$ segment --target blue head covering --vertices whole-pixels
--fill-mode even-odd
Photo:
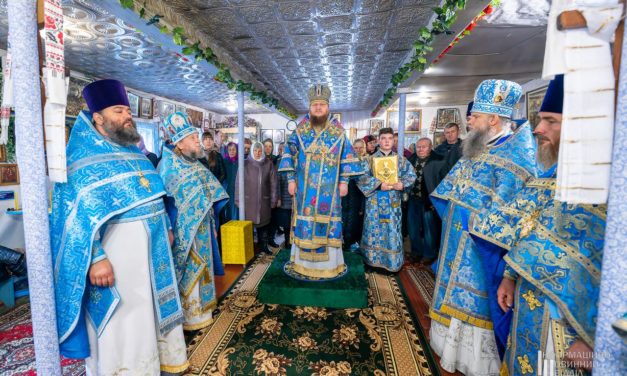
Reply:
[[[512,117],[514,107],[518,102],[522,94],[522,87],[518,84],[512,81],[491,79],[482,82],[478,87],[475,93],[474,103],[472,108],[472,112],[476,112],[490,114],[494,114],[508,118]]]
[[[89,109],[92,113],[97,112],[112,106],[119,105],[130,106],[126,90],[124,86],[120,81],[111,79],[106,79],[92,82],[84,88],[82,92]]]
[[[550,81],[547,91],[545,95],[539,112],[549,112],[562,114],[563,110],[564,85],[563,80],[564,76],[560,74],[561,75],[556,75],[554,79]]]
[[[474,101],[472,101],[468,103],[466,114],[466,117],[470,117],[471,115],[472,110],[474,103]]]
[[[164,126],[173,144],[177,143],[189,135],[197,131],[197,129],[192,126],[186,114],[181,112],[177,112],[168,116],[165,121]]]

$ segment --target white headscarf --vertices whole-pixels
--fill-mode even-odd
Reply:
[[[261,142],[255,141],[252,146],[251,149],[249,157],[258,162],[262,162],[265,158],[266,157],[264,151],[263,145]],[[258,159],[255,158],[254,153],[255,149],[257,149],[258,147],[261,151],[261,157]]]

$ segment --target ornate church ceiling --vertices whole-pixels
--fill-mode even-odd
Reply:
[[[187,33],[195,36],[212,47],[218,47],[276,96],[303,113],[309,104],[306,95],[308,87],[317,82],[328,83],[332,89],[332,110],[372,109],[380,99],[390,82],[390,78],[409,53],[421,27],[428,23],[433,13],[432,9],[438,2],[434,0],[322,0],[297,1],[281,0],[146,0],[145,7],[152,14],[164,15],[167,22],[183,27]]]
[[[99,6],[100,1],[76,0],[64,0],[65,57],[67,67],[93,77],[118,79],[126,85],[135,89],[221,113],[232,113],[236,105],[236,93],[213,79],[213,75],[208,68],[177,54],[175,49],[171,49],[151,39],[123,20],[110,14],[106,9]],[[6,0],[0,2],[0,46],[6,50],[8,26],[8,18]],[[250,101],[246,101],[245,112],[250,113],[261,113],[270,111]]]

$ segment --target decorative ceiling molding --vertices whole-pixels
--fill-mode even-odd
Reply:
[[[215,71],[194,61],[159,43],[138,30],[135,26],[108,12],[101,1],[75,0],[64,0],[66,65],[71,69],[94,77],[118,79],[131,88],[222,114],[232,113],[229,108],[237,102],[236,93],[212,78]],[[0,46],[5,49],[8,35],[7,4],[0,2]],[[245,113],[269,113],[269,110],[251,101],[246,101]]]
[[[161,15],[169,25],[183,27],[189,39],[199,41],[209,47],[244,80],[261,83],[265,89],[303,113],[308,108],[307,89],[316,82],[328,83],[332,89],[331,107],[336,110],[357,110],[374,106],[386,88],[389,78],[409,53],[421,27],[427,24],[433,12],[432,8],[438,0],[379,0],[261,1],[223,0],[219,1],[177,0],[147,0],[144,6],[148,13]]]

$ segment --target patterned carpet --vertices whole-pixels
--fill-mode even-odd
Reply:
[[[339,376],[356,375],[397,375],[401,376],[438,374],[433,361],[427,354],[424,337],[417,328],[396,278],[374,273],[366,273],[369,286],[369,306],[364,309],[333,309],[283,306],[260,303],[256,297],[257,286],[270,264],[273,256],[262,256],[247,269],[230,292],[222,302],[211,326],[199,333],[189,346],[190,375],[229,375],[233,374],[274,376],[287,375],[335,375]]]
[[[32,376],[36,375],[35,366],[35,357],[29,304],[23,304],[10,311],[0,317],[0,369],[2,375],[21,376]],[[75,360],[63,359],[61,362],[63,375],[70,376],[76,376],[85,374],[83,362]]]
[[[422,268],[410,266],[405,269],[413,283],[425,302],[429,305],[432,304],[435,280],[433,275],[430,270],[425,269],[427,268]]]

